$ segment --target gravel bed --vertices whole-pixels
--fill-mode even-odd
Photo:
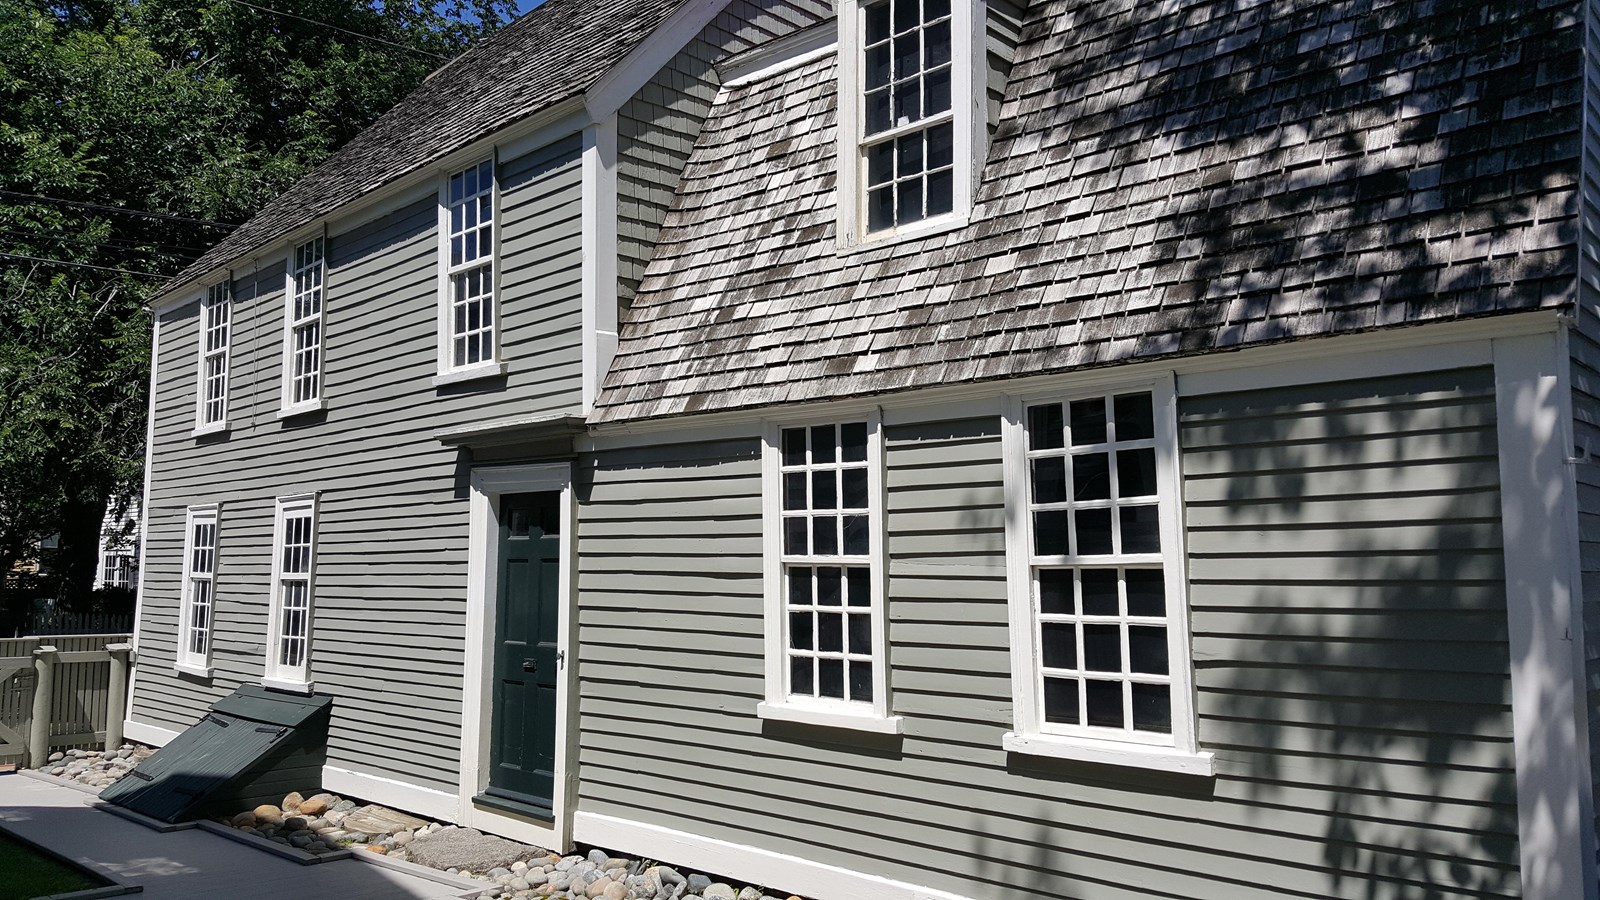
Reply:
[[[97,788],[103,788],[115,782],[154,752],[152,748],[125,742],[119,749],[114,751],[68,750],[55,752],[49,755],[47,763],[40,771],[58,777],[62,777]]]

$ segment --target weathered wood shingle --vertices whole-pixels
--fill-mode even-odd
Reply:
[[[1009,377],[1325,334],[1565,305],[1575,296],[1582,40],[1575,3],[1326,0],[1289,4],[1226,0],[1157,4],[1126,0],[1042,0],[1030,6],[969,226],[940,235],[843,253],[835,245],[835,81],[833,60],[825,58],[722,93],[706,124],[632,309],[594,419],[610,421],[883,392],[934,384]]]

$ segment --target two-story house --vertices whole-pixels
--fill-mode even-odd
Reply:
[[[162,744],[240,682],[334,696],[326,787],[550,846],[591,843],[821,898],[952,900],[987,898],[1595,897],[1596,560],[1596,222],[1600,20],[1595,3],[887,0],[551,1],[452,65],[190,270],[158,303],[147,528],[130,737]]]

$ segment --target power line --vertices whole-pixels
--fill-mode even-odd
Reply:
[[[0,258],[4,258],[62,266],[82,268],[133,275],[166,279],[170,277],[159,273],[117,268],[63,260],[0,252]]]
[[[176,255],[198,255],[206,251],[202,248],[156,242],[140,242],[124,238],[110,237],[97,240],[75,235],[50,235],[22,230],[0,228],[0,233],[32,240],[42,240],[77,244],[93,247],[103,245],[139,252],[171,256]]]
[[[234,229],[236,224],[182,216],[175,214],[119,207],[4,190],[0,190],[0,197],[6,197],[44,204],[116,213],[127,215],[175,221]]]
[[[347,29],[323,21],[284,11],[256,5],[245,0],[227,0],[238,5],[262,12],[282,16],[331,29],[355,37],[372,41],[405,51],[423,55],[448,62],[452,58],[428,51],[394,42],[368,34]]]

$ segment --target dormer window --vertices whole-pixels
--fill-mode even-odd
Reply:
[[[948,0],[865,0],[856,4],[850,15],[842,16],[840,108],[842,122],[855,124],[841,133],[841,239],[846,244],[920,231],[963,221],[971,204],[971,188],[975,173],[973,145],[978,98],[973,49],[973,22],[980,19],[981,4]]]

